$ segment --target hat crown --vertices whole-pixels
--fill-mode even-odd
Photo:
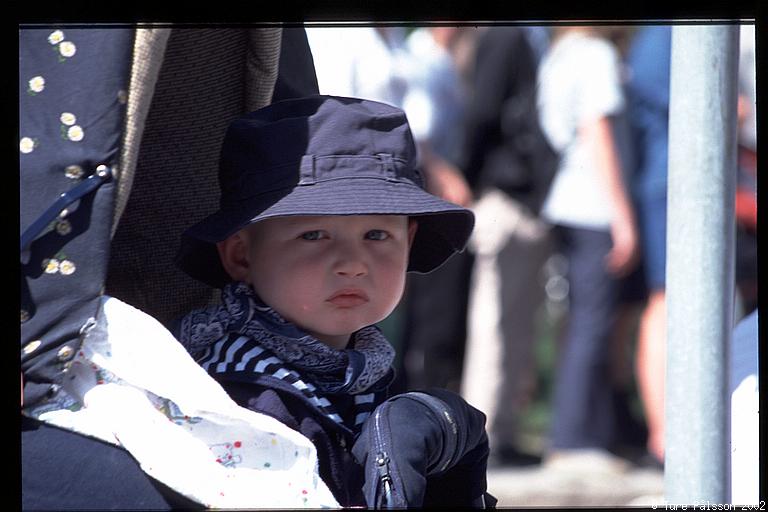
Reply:
[[[418,228],[411,247],[408,271],[428,272],[440,265],[451,255],[465,246],[474,224],[472,212],[455,204],[447,202],[427,192],[417,166],[416,148],[405,114],[398,108],[374,101],[330,96],[313,96],[278,102],[241,117],[231,123],[224,138],[219,167],[221,194],[220,209],[184,231],[176,260],[179,267],[193,277],[216,287],[222,286],[230,279],[221,264],[215,245],[250,224],[274,217],[305,215],[401,215],[418,217]]]
[[[304,98],[282,101],[240,117],[230,124],[223,142],[219,170],[222,207],[264,194],[329,179],[343,179],[359,177],[404,180],[423,186],[417,167],[417,157],[412,135],[403,110],[376,101],[330,96],[312,96]]]

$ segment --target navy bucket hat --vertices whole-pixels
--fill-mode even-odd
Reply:
[[[419,224],[411,250],[408,271],[426,273],[438,267],[454,253],[464,249],[474,225],[474,217],[471,211],[425,192],[423,179],[417,165],[416,148],[404,112],[396,107],[368,100],[330,96],[312,96],[277,102],[241,117],[231,123],[224,138],[219,165],[220,209],[184,232],[175,263],[190,276],[219,289],[231,280],[220,263],[216,245],[248,225],[268,218],[303,215],[401,215],[417,217]]]

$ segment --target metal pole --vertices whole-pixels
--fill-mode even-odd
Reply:
[[[669,139],[667,267],[667,351],[665,417],[665,500],[669,504],[727,503],[729,499],[730,397],[728,393],[729,349],[733,319],[735,231],[736,135],[736,114],[738,51],[738,25],[673,26],[671,65]]]

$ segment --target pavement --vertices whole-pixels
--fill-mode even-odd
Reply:
[[[497,507],[625,507],[629,506],[648,507],[655,505],[663,505],[663,471],[655,468],[633,467],[624,471],[607,471],[602,468],[585,466],[578,468],[555,468],[544,465],[535,466],[490,468],[487,473],[488,483],[488,491],[498,499]]]

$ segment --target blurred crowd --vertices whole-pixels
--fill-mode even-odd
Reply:
[[[667,159],[671,26],[657,26],[317,27],[306,28],[320,93],[364,97],[403,107],[417,142],[428,190],[448,200],[474,209],[477,225],[468,249],[431,274],[410,276],[405,298],[388,328],[399,346],[399,389],[443,387],[457,391],[487,415],[492,465],[539,464],[571,467],[583,463],[621,472],[629,463],[662,467],[664,459],[665,268],[667,189]],[[738,320],[757,308],[756,215],[755,26],[741,26],[739,68],[736,269]],[[537,391],[536,343],[541,341],[545,327],[558,333],[550,404],[551,413],[545,446],[535,454],[521,443],[520,420]],[[634,415],[629,404],[636,392],[643,413]]]

